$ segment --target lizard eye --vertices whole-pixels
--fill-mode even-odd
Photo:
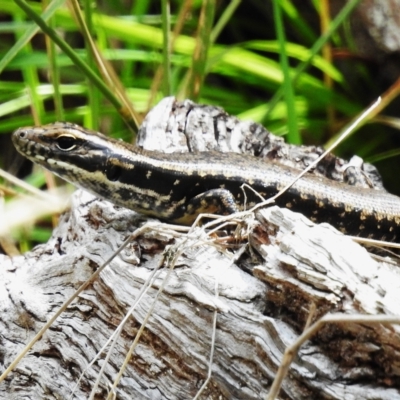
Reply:
[[[56,140],[56,144],[58,148],[59,149],[63,151],[68,151],[73,150],[76,146],[76,140],[74,136],[70,135],[60,135]]]

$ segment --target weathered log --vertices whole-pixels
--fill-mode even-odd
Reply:
[[[206,379],[213,332],[213,319],[216,313],[215,347],[211,378],[200,398],[259,399],[267,395],[285,350],[303,330],[313,304],[317,307],[313,320],[327,313],[397,315],[400,302],[400,271],[391,259],[377,259],[362,247],[327,224],[314,224],[301,215],[274,206],[257,212],[242,221],[239,238],[228,246],[223,237],[209,236],[199,227],[189,234],[174,232],[169,226],[160,230],[155,226],[135,239],[65,311],[0,385],[0,399],[48,399],[69,397],[81,374],[85,372],[71,398],[87,399],[104,361],[104,353],[91,368],[86,368],[117,327],[139,295],[144,284],[158,267],[157,277],[136,307],[121,334],[106,366],[95,398],[105,398],[131,344],[166,277],[168,277],[116,392],[118,399],[186,399],[194,397]],[[22,256],[11,258],[0,256],[0,305],[1,364],[7,367],[24,346],[62,304],[147,218],[96,198],[80,190],[72,196],[71,211],[63,215],[49,242]],[[296,399],[323,398],[330,399],[400,399],[400,339],[398,326],[342,323],[327,325],[302,347],[282,385],[281,398]],[[167,143],[184,147],[184,137],[174,134],[162,137],[163,126],[152,136],[146,120],[139,143]],[[169,99],[160,105],[165,119],[166,107],[178,104]],[[180,256],[172,263],[174,254]],[[246,252],[240,253],[246,243]]]

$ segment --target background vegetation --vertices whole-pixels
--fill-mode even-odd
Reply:
[[[376,60],[366,59],[358,49],[353,23],[359,0],[335,2],[335,10],[329,9],[329,1],[254,0],[238,1],[193,0],[177,1],[96,1],[82,0],[79,5],[74,1],[48,0],[29,2],[22,0],[1,0],[0,5],[0,166],[41,188],[47,179],[41,170],[31,174],[32,167],[17,155],[10,142],[10,133],[20,126],[46,123],[62,120],[74,122],[129,141],[133,140],[139,124],[150,108],[165,96],[174,95],[180,99],[189,98],[197,102],[221,106],[229,113],[261,123],[276,134],[285,135],[289,142],[324,145],[335,137],[340,129],[397,80],[397,70],[389,77],[381,71],[382,57]],[[397,107],[393,100],[397,95],[396,89],[384,97],[391,118],[379,116],[353,134],[351,138],[337,149],[337,154],[346,157],[356,153],[368,161],[374,161],[384,175],[386,185],[390,191],[400,193],[395,171],[398,167]],[[33,241],[45,240],[51,230],[43,224],[19,234],[25,248]],[[13,197],[14,190],[3,181],[2,188],[7,197]]]

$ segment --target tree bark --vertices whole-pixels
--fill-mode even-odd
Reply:
[[[74,301],[0,385],[0,399],[33,399],[88,398],[101,367],[106,364],[95,398],[105,398],[141,325],[156,298],[155,306],[116,392],[117,399],[188,399],[194,397],[207,377],[213,330],[213,320],[216,314],[216,333],[211,377],[200,399],[259,399],[266,396],[280,364],[286,347],[293,343],[305,327],[312,305],[317,306],[313,321],[328,313],[378,315],[397,315],[400,302],[400,274],[397,264],[389,258],[378,258],[327,224],[316,225],[301,215],[275,206],[257,212],[243,220],[238,238],[227,248],[223,237],[209,236],[199,227],[187,235],[155,221],[151,228],[135,239],[101,273],[99,278]],[[0,256],[0,314],[1,364],[7,367],[25,345],[62,304],[147,218],[78,190],[72,197],[70,211],[63,215],[49,242],[22,256],[12,257]],[[400,399],[400,339],[398,325],[372,325],[357,323],[328,324],[302,346],[282,384],[280,399]],[[190,139],[183,130],[173,128],[172,118],[187,127],[188,117],[173,113],[183,104],[166,98],[148,117],[142,128],[138,144],[147,147],[180,150],[207,147],[210,119],[203,120],[203,132]],[[116,329],[155,270],[156,278],[135,308],[106,363],[104,353],[91,367],[87,366]],[[238,149],[242,143],[254,149],[253,142],[238,133],[223,141]],[[157,293],[166,278],[165,287],[156,299]]]

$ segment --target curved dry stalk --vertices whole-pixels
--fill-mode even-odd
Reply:
[[[32,194],[45,200],[49,199],[48,198],[46,194],[41,190],[31,185],[11,174],[7,172],[0,168],[0,177],[1,177],[5,179],[11,183],[24,189]]]
[[[50,327],[55,321],[79,295],[81,293],[90,285],[109,264],[128,244],[131,241],[154,225],[152,221],[139,228],[123,242],[123,244],[98,268],[85,283],[82,284],[70,298],[65,301],[59,309],[47,322],[29,342],[13,361],[0,376],[0,382],[2,382],[17,365],[21,360]]]
[[[115,345],[127,321],[128,321],[137,305],[138,305],[143,297],[147,292],[151,286],[151,284],[154,279],[156,274],[160,269],[156,268],[143,285],[142,289],[139,293],[135,301],[131,306],[129,310],[126,314],[124,318],[120,323],[118,327],[110,337],[92,360],[81,374],[73,390],[72,391],[70,399],[71,399],[75,391],[78,387],[80,382],[89,368],[91,368],[112,341],[112,344],[108,350],[107,355],[95,381],[90,398],[93,398],[96,390],[104,373],[104,370],[110,358]]]
[[[385,323],[392,324],[400,324],[400,316],[382,316],[378,315],[376,316],[354,315],[333,314],[329,315],[325,315],[304,331],[292,345],[286,348],[283,358],[266,400],[274,400],[278,395],[282,382],[285,377],[294,358],[297,355],[298,351],[303,344],[313,336],[326,324],[339,323],[358,323],[370,325],[385,324]]]
[[[77,0],[70,0],[69,4],[71,4],[74,15],[78,23],[82,33],[92,53],[92,55],[97,64],[98,68],[108,87],[111,88],[121,103],[121,108],[117,110],[125,120],[132,121],[132,124],[128,122],[127,124],[129,128],[133,128],[135,135],[141,122],[141,118],[134,108],[126,93],[125,89],[122,83],[111,64],[104,58],[91,35],[81,11],[80,6]]]
[[[378,97],[376,101],[369,107],[365,110],[346,126],[339,135],[338,139],[331,145],[317,158],[309,165],[290,183],[281,190],[275,195],[265,201],[254,206],[250,211],[254,211],[267,205],[274,201],[291,187],[308,172],[313,168],[324,158],[330,153],[342,142],[356,129],[366,122],[377,108],[381,102],[381,97]]]

